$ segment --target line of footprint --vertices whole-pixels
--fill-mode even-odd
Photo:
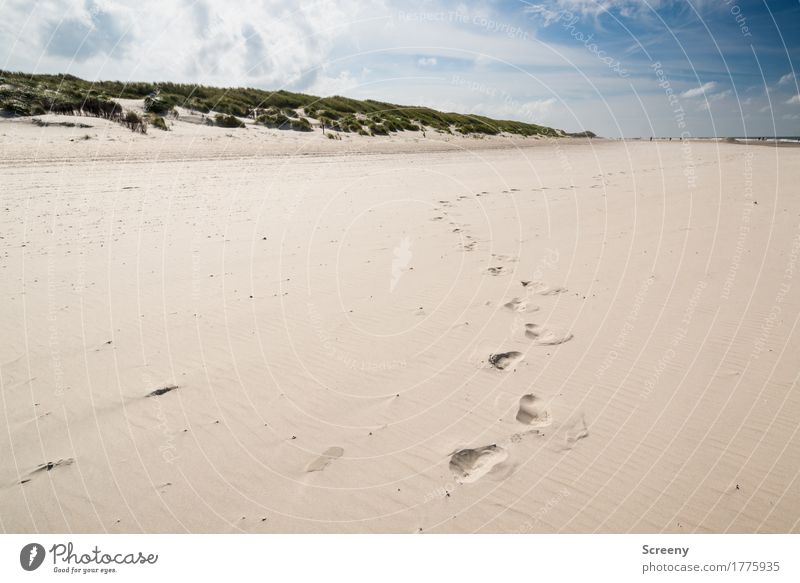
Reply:
[[[543,436],[540,430],[551,425],[552,419],[550,412],[543,400],[531,392],[520,397],[515,420],[531,429],[522,432],[514,433],[502,442],[475,448],[468,448],[457,450],[450,455],[449,467],[457,482],[464,484],[475,482],[493,470],[508,459],[511,446],[530,436]],[[540,346],[551,346],[563,344],[573,338],[572,333],[552,330],[535,323],[526,323],[524,335]],[[589,432],[583,414],[564,424],[564,441],[560,449],[564,451],[570,450],[580,440],[588,437]],[[490,354],[487,361],[491,367],[500,370],[514,369],[525,357],[519,350]],[[556,295],[567,291],[564,287],[546,285],[540,282],[522,281],[522,285],[531,293],[545,296]],[[531,304],[527,298],[514,297],[502,306],[515,313],[531,313],[539,310],[538,306]]]

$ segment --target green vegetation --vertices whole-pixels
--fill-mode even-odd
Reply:
[[[164,118],[156,115],[151,115],[149,119],[150,123],[155,127],[161,130],[165,131],[169,131],[169,127],[168,127]]]
[[[269,91],[251,88],[223,88],[165,82],[156,83],[111,81],[89,82],[70,75],[34,75],[0,70],[0,76],[6,85],[0,88],[0,108],[19,116],[39,115],[47,112],[69,114],[95,115],[119,121],[126,125],[122,109],[113,99],[144,99],[147,113],[166,115],[178,106],[206,114],[214,112],[216,124],[226,127],[242,127],[243,123],[236,118],[251,118],[269,127],[306,131],[313,129],[306,117],[315,119],[333,131],[375,135],[384,135],[396,132],[432,130],[445,133],[491,135],[506,133],[527,136],[561,136],[564,132],[540,125],[507,120],[495,120],[482,116],[440,112],[426,107],[409,107],[371,100],[358,100],[337,96],[323,98],[285,91]],[[297,117],[300,108],[304,117]]]
[[[144,99],[144,111],[150,113],[162,116],[172,112],[178,100],[170,96],[160,97],[149,97],[149,96]]]
[[[306,118],[302,117],[298,117],[290,122],[290,129],[297,131],[312,131],[313,129],[310,123]]]
[[[245,124],[234,115],[227,115],[219,113],[215,117],[215,121],[217,126],[229,128],[240,128],[245,127]]]
[[[143,118],[133,111],[127,111],[124,116],[121,116],[120,123],[129,129],[134,132],[145,134],[147,133],[147,126],[146,122]]]
[[[594,138],[598,136],[592,132],[587,130],[585,131],[573,133],[570,133],[564,134],[569,137],[584,138]]]

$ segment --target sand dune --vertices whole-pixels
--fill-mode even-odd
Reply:
[[[1,120],[0,292],[2,419],[0,441],[0,528],[7,532],[797,532],[800,507],[797,366],[800,296],[795,279],[800,248],[800,150],[717,143],[644,143],[413,137],[325,139],[270,130],[227,130],[177,122],[171,131],[138,136],[93,118],[92,128],[36,127],[26,121]]]

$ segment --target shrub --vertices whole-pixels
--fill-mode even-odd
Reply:
[[[161,130],[166,131],[170,131],[164,118],[159,116],[151,116],[150,121],[153,126]]]
[[[250,112],[268,107],[276,109],[270,115],[279,113],[290,119],[296,119],[296,109],[302,108],[306,117],[334,119],[349,117],[348,122],[340,125],[343,131],[359,131],[351,120],[354,116],[361,126],[375,126],[379,132],[433,130],[449,134],[453,132],[480,134],[508,133],[525,136],[543,135],[548,136],[565,135],[552,128],[510,120],[494,120],[480,116],[441,112],[425,107],[403,106],[372,100],[358,100],[337,96],[323,98],[285,91],[268,91],[251,88],[226,88],[165,82],[157,83],[106,81],[88,82],[71,75],[30,74],[0,70],[0,75],[5,81],[0,87],[0,107],[18,115],[30,115],[43,110],[55,113],[96,115],[120,121],[123,113],[119,105],[117,110],[99,108],[93,111],[92,100],[96,103],[112,102],[113,98],[149,99],[147,107],[149,113],[166,113],[178,104],[207,114],[219,113],[244,119]],[[155,87],[161,89],[158,97],[151,96]]]
[[[257,118],[257,122],[271,128],[284,129],[289,129],[291,123],[290,119],[280,112],[275,113],[269,113],[261,115]]]
[[[246,125],[235,116],[233,115],[216,114],[215,119],[216,125],[221,127],[232,128],[241,128]]]
[[[122,117],[120,121],[124,126],[129,128],[131,131],[146,134],[147,130],[147,126],[145,120],[134,111],[128,110]]]
[[[147,97],[144,101],[144,112],[153,113],[157,115],[165,115],[169,113],[173,110],[174,106],[166,100],[161,98],[155,98]]]
[[[8,100],[2,103],[2,109],[11,113],[17,116],[28,116],[32,115],[30,106],[26,104],[16,100]]]
[[[317,117],[321,119],[323,117],[330,120],[336,120],[340,118],[342,114],[338,112],[333,110],[324,109],[318,111]]]
[[[305,117],[300,117],[291,121],[291,129],[297,131],[314,131],[310,123]]]
[[[370,124],[368,127],[372,135],[388,135],[388,131],[387,128],[380,124]]]

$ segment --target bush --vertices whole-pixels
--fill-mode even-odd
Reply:
[[[231,115],[217,114],[215,117],[215,121],[217,126],[229,128],[242,128],[246,125],[235,116]]]
[[[164,99],[147,97],[144,101],[144,112],[153,113],[157,115],[165,115],[173,111],[174,105]]]
[[[187,99],[184,106],[192,110],[197,111],[201,113],[208,114],[213,107],[213,102],[204,99],[200,99],[196,97],[192,97]]]
[[[291,121],[291,129],[297,131],[307,131],[305,132],[314,131],[310,123],[305,117],[300,117]]]
[[[125,113],[125,114],[120,121],[124,126],[132,130],[130,131],[146,134],[147,130],[146,121],[135,112],[130,110]]]
[[[150,120],[152,125],[157,128],[164,131],[170,131],[164,118],[159,116],[151,116]]]
[[[321,119],[323,117],[329,120],[337,120],[343,115],[337,111],[324,109],[318,111],[317,117]]]
[[[369,124],[368,127],[372,135],[388,135],[388,129],[382,125],[376,124]]]
[[[426,107],[404,106],[372,100],[358,100],[337,96],[323,98],[285,91],[268,91],[251,88],[226,88],[165,82],[158,83],[106,81],[88,82],[71,75],[32,74],[0,70],[0,76],[6,82],[0,86],[0,107],[18,115],[31,115],[42,110],[53,113],[95,115],[117,120],[121,119],[123,111],[91,106],[88,102],[113,103],[113,98],[148,99],[147,109],[149,113],[163,114],[178,105],[212,115],[216,113],[243,118],[248,117],[248,112],[269,107],[276,109],[270,115],[280,114],[292,120],[296,118],[296,110],[302,107],[305,117],[337,120],[347,116],[349,121],[340,125],[343,131],[360,131],[351,120],[356,117],[361,126],[374,126],[379,133],[398,131],[417,131],[421,128],[450,134],[454,132],[480,134],[508,133],[525,136],[563,136],[553,128],[509,120],[494,120],[481,116],[440,112]],[[161,89],[157,98],[152,96],[155,87]]]
[[[15,100],[8,100],[2,103],[2,109],[14,115],[19,116],[27,116],[31,115],[29,106],[25,104]]]
[[[285,129],[289,129],[291,123],[290,119],[280,112],[275,113],[268,113],[259,116],[256,121],[270,128]]]

